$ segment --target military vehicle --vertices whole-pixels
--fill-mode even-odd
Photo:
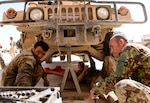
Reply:
[[[79,84],[77,80],[76,76],[73,71],[77,66],[77,62],[73,61],[72,55],[78,56],[85,62],[89,61],[85,52],[89,52],[93,57],[99,61],[103,61],[105,56],[104,47],[105,38],[108,32],[110,32],[116,28],[120,27],[124,24],[144,24],[147,20],[147,16],[145,7],[143,3],[137,2],[115,1],[91,0],[5,0],[0,2],[0,6],[2,14],[2,19],[0,23],[1,26],[9,25],[16,26],[16,29],[21,32],[20,36],[21,42],[21,46],[23,50],[32,47],[35,42],[42,40],[48,43],[50,47],[49,51],[46,55],[42,60],[44,61],[43,66],[44,68],[48,67],[52,69],[56,66],[61,66],[66,71],[62,77],[60,87],[62,94],[64,90],[68,73],[70,71],[77,91],[77,95],[82,95],[83,89]],[[54,61],[56,57],[60,57],[59,61]],[[132,8],[139,8],[136,10]],[[55,81],[55,77],[54,79],[50,81]],[[64,100],[67,98],[63,98],[63,102]],[[68,93],[72,93],[72,91]],[[80,103],[79,101],[76,102]]]

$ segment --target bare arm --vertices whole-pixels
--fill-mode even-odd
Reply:
[[[80,83],[83,79],[87,70],[88,70],[88,66],[85,66],[83,71],[82,72],[77,78]]]
[[[47,74],[45,72],[42,77],[44,81],[44,86],[50,86],[50,83],[47,78]]]

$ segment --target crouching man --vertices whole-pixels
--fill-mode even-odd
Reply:
[[[117,102],[122,103],[150,103],[150,58],[150,49],[144,46],[137,44],[130,44],[125,36],[125,35],[120,32],[114,32],[114,36],[110,38],[109,44],[110,50],[114,57],[118,59],[117,60],[116,70],[113,74],[106,78],[102,81],[96,83],[94,87],[92,88],[90,92],[91,96],[92,99],[96,99],[99,96],[109,93],[110,91],[114,91],[115,95],[117,96],[118,100]]]
[[[41,65],[40,59],[45,55],[49,48],[48,44],[42,41],[40,41],[35,43],[33,48],[23,51],[22,53],[17,55],[3,70],[2,77],[2,86],[35,86],[37,84],[41,77],[44,79],[44,83],[47,84],[45,83],[49,84],[48,79],[47,81],[46,76],[43,69]]]

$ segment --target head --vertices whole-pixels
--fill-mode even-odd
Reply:
[[[32,51],[36,59],[39,60],[43,57],[44,57],[44,56],[48,50],[49,48],[48,44],[42,41],[39,41],[34,44],[34,48],[32,48]]]
[[[109,46],[111,54],[116,58],[118,58],[121,52],[124,47],[128,42],[128,41],[125,35],[120,32],[114,32],[114,34],[111,38],[109,42]]]
[[[10,37],[10,40],[13,40],[13,37]]]
[[[78,65],[79,70],[80,69],[84,69],[84,65],[85,66],[83,62],[79,62]]]

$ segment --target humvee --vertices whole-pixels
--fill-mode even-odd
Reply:
[[[144,24],[147,20],[147,16],[145,7],[143,3],[137,2],[114,1],[92,0],[9,0],[5,1],[0,1],[0,6],[2,11],[2,19],[0,23],[1,26],[10,25],[16,26],[16,29],[21,32],[20,37],[22,50],[32,47],[35,42],[42,40],[48,43],[48,45],[51,47],[46,55],[42,60],[43,62],[43,68],[48,67],[52,69],[56,66],[62,66],[65,70],[64,77],[63,75],[61,83],[60,88],[63,93],[65,86],[68,73],[70,71],[73,78],[73,81],[75,85],[78,95],[82,95],[82,90],[73,71],[77,66],[77,62],[73,61],[72,55],[78,56],[85,62],[89,61],[86,54],[87,50],[91,54],[93,58],[97,59],[99,61],[103,61],[105,56],[104,47],[105,38],[108,32],[110,32],[116,28],[120,27],[124,24]],[[59,61],[54,61],[55,57],[60,57]],[[132,8],[138,8],[138,12],[135,10]],[[140,17],[136,18],[139,14],[140,12]],[[18,8],[21,5],[22,9]]]

